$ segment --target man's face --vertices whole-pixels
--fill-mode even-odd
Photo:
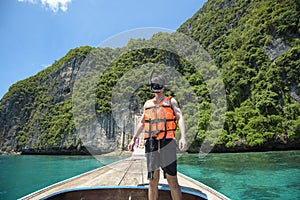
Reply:
[[[165,86],[155,83],[151,83],[151,87],[152,91],[159,93],[163,88]]]

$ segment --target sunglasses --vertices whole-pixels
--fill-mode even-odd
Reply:
[[[151,84],[151,88],[155,90],[161,90],[163,87],[163,85],[152,83]]]

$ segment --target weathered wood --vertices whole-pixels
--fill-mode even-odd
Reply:
[[[83,188],[99,186],[133,186],[144,185],[148,183],[147,176],[147,171],[145,158],[142,156],[133,156],[133,157],[119,161],[109,165],[102,167],[72,178],[66,180],[42,189],[36,192],[26,196],[22,198],[23,200],[32,199],[39,199],[53,193],[64,190],[76,188]],[[178,179],[180,185],[196,189],[202,192],[207,195],[208,199],[220,200],[229,199],[224,196],[216,191],[203,184],[202,184],[195,180],[178,173]],[[160,184],[167,184],[166,179],[165,181],[161,173]]]

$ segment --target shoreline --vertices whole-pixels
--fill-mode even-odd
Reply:
[[[114,156],[132,156],[133,153],[126,150],[115,150],[115,151],[103,153],[103,154],[78,154],[74,153],[70,154],[71,153],[65,153],[65,154],[61,152],[56,154],[57,153],[50,152],[52,153],[42,153],[40,152],[36,153],[32,153],[28,154],[26,153],[9,151],[10,152],[0,151],[0,156],[3,155],[41,155],[48,156],[46,155],[61,156],[96,156],[94,157],[101,156],[105,157]],[[254,153],[271,152],[290,151],[300,151],[300,148],[294,148],[290,149],[281,149],[261,150],[257,150],[237,151],[216,151],[218,152],[212,151],[208,153],[197,151],[199,152],[194,151],[180,152],[177,153],[182,154],[209,154],[211,153],[216,154],[220,154],[225,153],[223,154],[234,153]]]
[[[255,152],[280,151],[300,150],[300,140],[294,140],[284,141],[280,140],[276,141],[270,141],[265,143],[261,145],[253,146],[249,146],[242,143],[232,147],[226,147],[225,145],[219,144],[214,145],[212,148],[209,147],[201,149],[202,148],[201,144],[195,144],[195,146],[190,146],[186,152],[180,152],[183,153],[189,153],[193,154],[197,153],[201,153],[205,154],[210,153],[232,153]],[[55,147],[43,149],[36,149],[30,148],[17,151],[12,150],[6,151],[0,150],[0,155],[78,155],[115,156],[131,155],[130,151],[120,149],[116,149],[110,152],[103,152],[96,149],[89,149],[83,146],[79,147],[72,147],[67,149],[65,148],[57,148]]]
[[[4,151],[0,151],[0,155],[21,155],[21,152],[14,152],[12,151],[8,152]]]

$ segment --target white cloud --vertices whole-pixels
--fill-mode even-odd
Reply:
[[[38,3],[37,2],[37,0],[17,0],[20,2],[28,2],[34,4]]]
[[[39,1],[42,5],[44,8],[49,9],[56,13],[61,10],[61,11],[66,12],[68,8],[68,4],[71,3],[72,0],[17,0],[20,2],[28,2],[34,4],[38,3]]]

